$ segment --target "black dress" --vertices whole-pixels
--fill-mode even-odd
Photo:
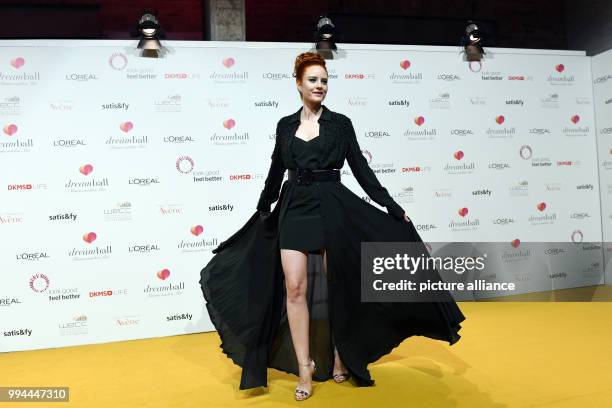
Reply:
[[[335,345],[342,361],[352,376],[353,383],[359,386],[374,385],[367,365],[389,353],[409,336],[424,336],[454,344],[459,340],[460,324],[465,318],[450,293],[442,292],[439,302],[361,302],[360,252],[362,242],[413,242],[418,246],[413,257],[428,251],[412,222],[403,221],[404,211],[379,182],[362,154],[350,119],[323,106],[323,111],[319,118],[319,136],[318,169],[341,169],[346,160],[354,177],[372,200],[386,208],[388,212],[382,211],[359,197],[339,181],[315,183],[319,209],[322,219],[323,238],[327,259],[327,274],[323,273],[321,254],[308,253],[307,291],[310,355],[318,366],[313,380],[322,381],[332,378]],[[202,270],[200,282],[209,315],[221,339],[220,349],[242,369],[239,388],[244,389],[267,385],[267,368],[273,368],[298,375],[298,367],[286,313],[286,294],[280,254],[280,234],[287,218],[292,219],[293,204],[300,201],[300,189],[294,181],[283,181],[286,169],[296,169],[299,158],[292,153],[300,141],[294,136],[300,124],[301,109],[278,122],[271,165],[255,212],[241,228],[212,251],[214,255]],[[277,204],[270,213],[270,205],[277,200]]]
[[[324,242],[323,219],[320,212],[320,194],[317,184],[296,186],[279,232],[280,249],[289,249],[309,251],[313,251],[324,248]],[[292,147],[292,152],[298,168],[315,170],[320,168],[320,158],[323,152],[322,136],[318,136],[308,141],[296,137]]]

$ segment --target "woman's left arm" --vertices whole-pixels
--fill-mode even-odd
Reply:
[[[343,132],[348,139],[348,144],[347,161],[359,184],[372,200],[378,204],[387,208],[388,213],[397,219],[409,221],[402,207],[395,202],[386,188],[382,186],[363,155],[356,137],[355,131],[351,121],[348,117],[343,116]]]

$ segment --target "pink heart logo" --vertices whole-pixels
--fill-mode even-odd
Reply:
[[[86,165],[82,165],[79,169],[79,172],[87,176],[93,171],[93,166],[90,164],[84,164]]]
[[[511,245],[515,248],[519,246],[520,245],[520,241],[519,239],[515,239],[511,241]]]
[[[557,64],[555,67],[556,71],[560,73],[562,73],[563,72],[565,68],[563,64]]]
[[[537,204],[537,208],[539,211],[543,211],[546,207],[546,203],[544,202],[539,202],[541,203]]]
[[[203,227],[200,225],[196,225],[191,228],[191,233],[196,236],[199,236],[203,231]]]
[[[232,129],[235,125],[236,123],[234,119],[228,119],[223,122],[223,126],[227,129]]]
[[[170,275],[170,271],[167,269],[163,269],[156,274],[159,279],[163,280],[167,279]]]
[[[231,68],[235,63],[235,62],[234,58],[230,57],[228,58],[224,58],[222,62],[225,67],[227,68]]]
[[[96,240],[97,236],[95,232],[91,232],[84,234],[82,238],[86,243],[90,244]]]
[[[8,135],[9,136],[11,136],[17,132],[18,128],[15,124],[8,124],[10,125],[6,125],[3,129],[4,133]]]
[[[506,118],[502,115],[500,115],[495,118],[496,123],[500,125],[504,123],[505,119]]]
[[[458,213],[461,217],[465,217],[466,214],[467,216],[468,210],[466,207],[462,207],[464,208],[459,209]]]
[[[405,70],[409,68],[411,65],[410,61],[408,60],[402,60],[400,63],[400,67]]]
[[[454,153],[454,155],[455,159],[460,160],[464,157],[464,155],[463,151],[460,150]]]
[[[24,58],[20,57],[17,58],[13,59],[12,59],[10,63],[14,68],[19,69],[25,64],[25,62]]]
[[[126,133],[133,129],[133,123],[129,121],[128,121],[120,124],[120,129],[124,132]]]
[[[575,115],[571,117],[571,121],[575,124],[579,122],[580,120],[580,119],[579,115]]]
[[[419,116],[414,119],[414,123],[420,126],[425,122],[425,118],[423,116]]]

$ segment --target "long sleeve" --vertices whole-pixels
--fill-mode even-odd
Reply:
[[[257,210],[269,212],[272,203],[278,200],[280,189],[286,168],[285,168],[281,157],[280,148],[280,139],[279,134],[280,120],[277,125],[274,150],[271,157],[272,161],[265,182],[263,191],[261,193],[257,206]]]
[[[348,138],[349,144],[347,155],[347,161],[359,184],[372,200],[384,207],[386,207],[389,214],[398,219],[403,219],[405,211],[393,199],[386,188],[382,186],[361,152],[351,120],[345,116],[343,123],[343,131]]]

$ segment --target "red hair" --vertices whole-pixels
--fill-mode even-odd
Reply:
[[[295,60],[294,67],[294,71],[293,75],[297,81],[301,81],[303,75],[306,68],[313,65],[318,65],[323,67],[327,71],[325,59],[321,55],[317,53],[309,52],[305,52],[298,55]]]

